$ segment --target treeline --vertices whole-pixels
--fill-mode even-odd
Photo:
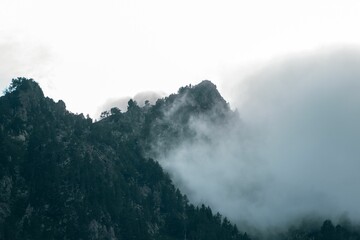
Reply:
[[[293,227],[289,229],[286,233],[279,234],[277,239],[286,240],[360,240],[360,230],[359,226],[356,227],[351,225],[350,223],[346,223],[343,225],[340,224],[334,225],[331,220],[325,220],[321,226],[321,227],[316,228],[308,223],[304,222],[305,226],[299,227]]]

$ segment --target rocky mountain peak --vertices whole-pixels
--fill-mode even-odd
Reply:
[[[199,107],[200,111],[204,111],[210,110],[219,105],[221,108],[228,109],[228,105],[219,92],[215,84],[208,80],[204,80],[198,84],[193,86],[190,85],[185,87],[180,88],[178,92],[178,98],[185,99],[186,97],[187,102],[195,107]]]

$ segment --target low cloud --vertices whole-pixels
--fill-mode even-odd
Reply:
[[[145,101],[149,101],[150,104],[155,104],[158,99],[164,97],[165,93],[161,92],[147,91],[138,93],[133,97],[125,97],[114,99],[110,99],[105,102],[102,106],[98,108],[97,112],[96,117],[100,116],[101,112],[110,110],[111,108],[116,107],[120,109],[121,111],[126,112],[127,110],[128,102],[131,98],[132,99],[137,102],[138,106],[144,106],[145,102]]]
[[[360,106],[360,52],[355,49],[316,54],[291,58],[266,66],[244,79],[233,79],[239,81],[228,95],[232,95],[232,105],[237,107],[240,118],[225,127],[206,123],[200,119],[192,119],[192,129],[203,135],[207,135],[206,141],[201,139],[190,144],[184,141],[160,159],[161,164],[172,176],[174,180],[193,202],[198,203],[204,202],[242,226],[254,226],[259,229],[277,228],[286,227],[303,218],[311,216],[336,220],[345,216],[354,221],[360,221],[360,212],[358,205],[360,198],[358,187],[360,183]]]

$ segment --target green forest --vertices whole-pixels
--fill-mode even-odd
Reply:
[[[193,141],[194,134],[187,124],[192,116],[206,116],[211,121],[221,124],[237,116],[210,81],[204,81],[195,86],[181,87],[176,94],[160,99],[153,106],[146,102],[143,107],[131,99],[128,103],[128,109],[124,112],[115,107],[102,113],[100,120],[96,121],[82,114],[74,114],[68,111],[64,102],[60,100],[56,102],[45,96],[38,83],[31,79],[18,78],[12,80],[11,84],[0,98],[0,239],[75,239],[178,240],[182,239],[195,240],[231,240],[263,239],[298,240],[351,240],[360,239],[360,228],[348,222],[335,224],[327,219],[315,222],[303,222],[284,231],[268,233],[247,232],[247,228],[232,222],[220,213],[215,212],[206,204],[195,205],[175,186],[169,174],[165,172],[156,159],[157,154],[152,147],[154,143],[162,143],[162,151],[166,151],[181,140]],[[169,120],[167,113],[179,101],[186,97],[190,104],[183,104]]]

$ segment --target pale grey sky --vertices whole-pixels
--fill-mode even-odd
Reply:
[[[184,0],[180,1],[168,0],[107,0],[101,1],[65,0],[61,1],[39,0],[0,0],[0,88],[4,89],[12,78],[20,76],[31,77],[38,81],[48,96],[57,99],[63,99],[71,111],[89,113],[94,116],[100,106],[110,99],[132,96],[143,91],[175,92],[180,86],[197,83],[204,79],[212,80],[221,90],[226,81],[239,81],[240,76],[235,79],[227,78],[233,72],[240,72],[283,56],[336,46],[348,46],[357,47],[360,43],[360,33],[357,28],[360,21],[360,2],[354,0],[300,1],[278,0],[269,1],[263,0],[244,1],[240,0]]]

